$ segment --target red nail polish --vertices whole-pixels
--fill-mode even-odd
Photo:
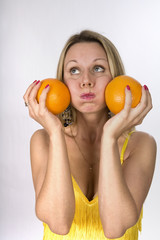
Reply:
[[[33,83],[37,82],[37,81],[36,79]]]
[[[148,90],[148,88],[145,84],[144,86],[144,89],[147,90]]]
[[[127,86],[127,90],[130,90],[130,86],[128,84]]]
[[[49,84],[45,86],[45,88],[49,87]]]
[[[36,83],[36,86],[40,81],[39,79]]]

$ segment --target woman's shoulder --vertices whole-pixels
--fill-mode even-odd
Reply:
[[[31,137],[30,142],[30,154],[32,169],[36,171],[42,167],[46,167],[46,166],[48,159],[49,141],[48,133],[47,133],[45,129],[38,129],[40,130],[36,130]]]
[[[131,137],[132,141],[132,144],[133,142],[135,146],[140,146],[140,144],[145,145],[156,146],[156,142],[153,136],[146,132],[141,131],[137,131],[137,130],[133,132]]]
[[[141,153],[144,157],[144,154],[148,154],[155,155],[156,153],[156,142],[153,136],[148,133],[142,131],[138,131],[136,130],[131,133],[127,146],[127,148],[124,155],[124,160],[125,160],[132,156],[141,155]]]
[[[156,143],[156,142],[153,136],[148,133],[140,131],[134,131],[136,132],[132,133],[131,138],[128,145],[129,145],[129,156],[133,157],[134,156],[136,157],[141,156],[141,160],[147,162],[147,158],[149,162],[152,158],[154,162],[155,161],[157,148]]]
[[[35,131],[32,135],[30,140],[31,144],[31,145],[42,144],[48,145],[49,143],[49,137],[47,131],[44,129],[39,129]]]

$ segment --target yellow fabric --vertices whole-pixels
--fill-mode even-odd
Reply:
[[[122,148],[120,157],[121,163],[122,164],[123,164],[124,154],[129,140],[131,135],[135,130],[134,130],[130,132],[129,132],[126,138]]]
[[[68,234],[63,236],[61,235],[54,234],[49,228],[47,224],[43,223],[44,227],[44,235],[43,240],[77,240],[107,240],[107,239],[104,235],[102,225],[100,220],[98,204],[98,196],[96,196],[93,200],[89,201],[86,196],[82,192],[74,178],[72,176],[73,188],[74,186],[75,199],[76,203],[75,214],[71,228],[69,233]],[[138,232],[141,231],[141,227],[142,211],[140,217],[138,221],[134,226],[127,230],[125,234],[120,238],[117,238],[117,240],[137,240],[138,238]],[[128,143],[130,136],[132,132],[130,133],[129,133],[123,145],[120,157],[121,161],[121,164],[123,164],[123,159],[124,153]]]

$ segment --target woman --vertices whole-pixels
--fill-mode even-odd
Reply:
[[[134,240],[138,239],[138,231],[141,230],[142,207],[150,187],[155,166],[156,148],[155,139],[146,133],[133,130],[136,125],[140,124],[152,107],[151,97],[147,86],[142,86],[142,96],[141,101],[136,108],[131,108],[131,93],[129,85],[125,91],[126,97],[124,109],[119,113],[112,117],[106,106],[104,98],[105,87],[114,77],[124,74],[123,64],[116,49],[108,39],[97,33],[90,31],[84,31],[79,34],[72,36],[66,44],[60,57],[57,73],[57,78],[67,85],[71,94],[71,107],[59,116],[55,116],[46,109],[45,102],[46,96],[49,90],[49,85],[44,89],[38,104],[35,98],[41,82],[36,81],[30,85],[23,98],[28,106],[30,116],[42,125],[43,129],[36,131],[31,138],[31,165],[36,198],[36,215],[44,224],[44,240],[59,239],[114,239],[118,238]]]

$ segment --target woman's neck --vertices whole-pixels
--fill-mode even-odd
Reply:
[[[106,111],[103,111],[103,112],[96,114],[98,113],[93,113],[83,114],[79,112],[77,112],[77,121],[76,126],[77,124],[77,137],[89,143],[96,143],[96,142],[101,140],[102,133],[104,124],[105,124],[108,119],[108,115]]]

